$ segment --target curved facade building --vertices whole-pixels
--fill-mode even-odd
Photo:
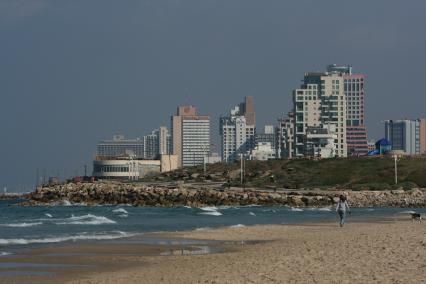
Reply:
[[[99,179],[117,179],[136,180],[143,177],[148,176],[152,174],[156,174],[161,172],[161,160],[143,160],[121,159],[97,159],[93,161],[93,175]]]

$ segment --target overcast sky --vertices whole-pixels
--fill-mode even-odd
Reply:
[[[69,176],[83,173],[84,163],[90,165],[98,141],[119,133],[132,137],[140,137],[161,125],[169,125],[170,116],[179,104],[194,104],[202,114],[211,115],[213,140],[218,141],[218,117],[247,95],[254,95],[258,130],[265,124],[275,123],[277,118],[291,109],[291,91],[299,86],[304,72],[324,70],[326,65],[332,63],[353,65],[355,72],[366,73],[366,116],[369,138],[380,138],[383,134],[382,120],[425,116],[425,88],[421,87],[425,79],[426,53],[426,1],[384,1],[252,0],[154,0],[148,1],[66,0],[0,0],[0,188],[6,186],[11,190],[30,190],[36,179],[36,169],[51,175]]]

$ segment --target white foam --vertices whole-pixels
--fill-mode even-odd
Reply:
[[[120,238],[129,237],[136,235],[137,234],[132,234],[124,232],[118,231],[107,233],[100,233],[90,234],[84,233],[77,235],[73,235],[53,237],[46,238],[40,239],[26,239],[22,238],[18,239],[0,239],[0,245],[21,245],[39,243],[54,243],[70,241],[87,240],[107,240]]]
[[[256,214],[252,212],[249,212],[249,215],[256,216]]]
[[[9,227],[28,227],[37,226],[43,224],[42,222],[32,222],[28,223],[25,222],[21,223],[17,223],[5,224],[1,224],[0,226]]]
[[[199,227],[201,228],[196,228],[195,231],[204,231],[212,229],[209,227]]]
[[[223,214],[217,211],[210,211],[201,213],[200,214],[204,215],[219,216],[223,215]]]
[[[128,210],[127,212],[126,210],[122,208],[119,208],[115,209],[111,212],[118,213],[128,214]]]
[[[246,227],[246,226],[242,224],[238,224],[236,225],[231,225],[230,228],[239,228]]]
[[[318,211],[325,211],[329,212],[332,211],[331,208],[327,207],[322,207],[324,208],[318,208]]]
[[[116,222],[103,216],[98,216],[90,214],[86,214],[88,215],[78,216],[73,216],[67,219],[65,219],[65,222],[59,222],[55,224],[60,225],[70,225],[68,224],[75,225],[92,225],[111,224],[115,224]]]
[[[70,201],[68,200],[63,200],[62,203],[63,206],[71,206],[72,205]]]
[[[122,214],[118,216],[121,218],[126,218],[129,216],[126,214]]]
[[[234,207],[230,206],[222,205],[223,206],[219,206],[218,209],[223,210],[229,209]]]
[[[407,210],[409,211],[405,211],[397,212],[400,214],[415,214],[416,212],[412,210]]]
[[[291,211],[298,212],[302,212],[303,210],[303,209],[291,207]]]
[[[219,208],[212,206],[214,207],[200,207],[201,210],[206,211],[217,211],[218,209]]]
[[[11,253],[7,252],[0,252],[0,258],[2,256],[11,255]]]
[[[45,217],[46,216],[50,218],[54,217],[50,214],[48,213],[45,213]]]
[[[187,207],[186,205],[182,207],[190,209],[193,207],[188,206]]]

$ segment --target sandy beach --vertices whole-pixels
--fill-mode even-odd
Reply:
[[[91,252],[87,255],[67,256],[67,262],[89,265],[82,269],[77,267],[60,272],[55,276],[26,277],[14,278],[15,283],[49,283],[147,283],[422,283],[426,277],[426,223],[412,223],[407,219],[372,223],[350,223],[342,229],[335,224],[324,223],[305,225],[268,225],[160,234],[161,237],[229,241],[221,244],[225,252],[197,255],[174,255],[172,248],[170,255],[160,256],[154,254],[165,249],[160,247],[147,247],[131,245],[120,245],[93,248],[78,246],[73,247],[53,248],[50,253],[57,251]],[[58,252],[52,261],[64,263]],[[115,254],[102,254],[106,250]],[[129,250],[135,254],[129,255]],[[179,251],[182,247],[175,247]]]

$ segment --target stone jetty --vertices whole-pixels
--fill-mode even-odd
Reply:
[[[90,205],[107,204],[127,204],[135,206],[161,206],[165,207],[176,206],[190,206],[195,207],[229,205],[248,205],[252,204],[263,205],[285,205],[297,207],[311,206],[316,207],[331,206],[337,202],[339,196],[343,191],[348,197],[349,204],[353,207],[426,207],[426,189],[419,188],[407,190],[361,191],[354,191],[334,188],[329,190],[294,190],[249,188],[245,190],[238,188],[223,188],[219,186],[206,184],[190,185],[185,184],[165,185],[134,183],[106,182],[93,182],[91,183],[71,183],[37,188],[34,192],[27,195],[27,200],[22,205],[82,204]]]

